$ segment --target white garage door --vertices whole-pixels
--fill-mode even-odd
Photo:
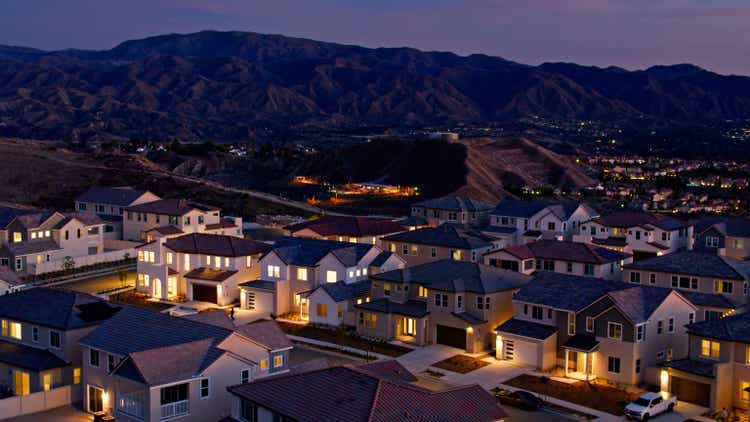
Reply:
[[[261,312],[274,313],[273,300],[273,294],[253,291],[246,291],[245,304],[246,304],[245,308],[249,310],[253,310]]]
[[[504,346],[505,353],[504,357],[506,360],[510,360],[520,364],[533,366],[536,367],[540,366],[538,360],[538,346],[537,344],[525,341],[512,339],[505,339]]]

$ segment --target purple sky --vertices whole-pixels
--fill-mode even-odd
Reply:
[[[653,65],[689,62],[722,73],[750,74],[750,0],[374,0],[21,0],[0,0],[0,44],[22,45],[46,49],[76,48],[97,49],[109,48],[124,40],[172,32],[185,33],[204,29],[239,30],[289,35],[372,47],[385,46],[410,46],[422,49],[452,51],[462,54],[484,53],[530,64],[552,61],[567,61],[600,66],[616,65],[631,69]]]

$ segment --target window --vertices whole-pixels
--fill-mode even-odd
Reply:
[[[190,256],[189,254],[185,254],[184,257],[184,270],[186,271],[190,271],[191,266],[190,265]]]
[[[733,291],[733,282],[729,281],[715,280],[714,283],[714,292],[719,293],[731,294]]]
[[[716,320],[722,318],[723,315],[722,312],[718,311],[706,310],[704,313],[704,320]]]
[[[695,322],[695,312],[690,312],[688,315],[688,323],[691,324]]]
[[[658,351],[656,355],[656,360],[659,361],[663,361],[665,358],[665,351],[663,350],[659,351]]]
[[[656,274],[654,273],[650,273],[649,276],[649,280],[650,284],[655,284],[656,282]]]
[[[316,303],[316,315],[319,317],[327,317],[327,305],[322,303],[318,303],[317,305]]]
[[[657,334],[659,334],[659,335],[663,333],[663,321],[661,320],[660,319],[657,323]]]
[[[40,342],[39,341],[39,328],[36,326],[32,326],[32,341],[36,343]]]
[[[326,281],[329,283],[334,283],[339,280],[338,279],[337,272],[334,270],[327,270],[326,273]]]
[[[394,253],[396,252],[396,245],[394,243],[390,243],[389,246],[389,252]]]
[[[621,340],[622,338],[622,324],[618,323],[608,322],[608,337],[612,339]]]
[[[568,335],[575,335],[575,313],[573,312],[569,312],[568,315]]]
[[[554,222],[548,222],[548,230],[552,231],[556,230],[556,223]]]
[[[478,296],[477,299],[477,309],[481,310],[482,309],[484,308],[483,298],[480,296]],[[524,309],[527,309],[527,305],[524,305]],[[526,310],[525,313],[527,313]]]
[[[457,295],[456,298],[456,306],[457,310],[462,310],[463,308],[463,299],[462,295]]]
[[[21,242],[23,241],[23,237],[21,232],[14,232],[13,235],[13,242],[16,243]]]
[[[188,401],[188,384],[186,383],[176,385],[162,388],[160,400],[162,406],[179,402]],[[187,408],[179,410],[179,414],[177,407],[174,407],[169,410],[174,413],[169,416],[174,416],[187,413]],[[162,407],[162,416],[166,408]]]
[[[589,263],[588,263],[584,265],[584,274],[586,275],[593,276],[594,274],[594,265]]]
[[[666,350],[666,359],[667,361],[671,361],[673,358],[673,352],[672,348],[670,348]]]
[[[630,275],[630,282],[633,283],[639,283],[641,282],[640,275],[642,275],[638,272],[631,272]]]
[[[448,307],[448,295],[446,294],[436,294],[435,297],[435,305],[441,307]]]
[[[595,319],[592,317],[586,317],[586,331],[589,332],[594,332],[595,330]]]
[[[462,259],[462,255],[461,250],[451,250],[451,258],[454,260],[460,261]]]
[[[386,296],[390,296],[391,292],[391,284],[389,283],[385,283],[383,284],[384,294]]]
[[[257,405],[245,399],[240,399],[240,415],[242,419],[251,422],[258,422],[258,409]]]
[[[173,253],[169,252],[166,254],[166,258],[167,264],[172,265],[173,263]]]
[[[526,260],[524,261],[523,262],[524,270],[529,270],[533,268],[534,268],[535,262],[534,264],[534,260]]]
[[[73,368],[73,384],[80,384],[81,378],[81,368],[75,367],[77,368]]]
[[[641,342],[645,340],[645,325],[641,324],[636,326],[636,342]]]
[[[298,268],[297,271],[297,278],[298,280],[307,281],[308,279],[308,273],[307,268]]]
[[[266,359],[262,359],[260,362],[260,369],[263,370],[267,370],[268,368],[268,360]]]
[[[108,357],[108,364],[107,366],[108,372],[112,372],[115,368],[115,357],[112,355],[110,354],[106,357]]]
[[[608,372],[613,373],[620,373],[620,358],[616,357],[609,356],[608,359]]]
[[[485,309],[489,310],[490,308],[490,298],[491,297],[487,296],[485,298]]]
[[[705,240],[705,243],[706,247],[713,248],[718,248],[719,246],[719,237],[711,236],[707,236]]]
[[[267,268],[267,273],[268,277],[279,278],[280,278],[280,267],[275,265],[268,265]]]
[[[543,265],[544,270],[547,271],[554,271],[555,267],[555,261],[551,260],[544,260]]]
[[[635,373],[638,374],[641,372],[641,359],[636,359],[635,364]]]
[[[750,382],[743,381],[741,382],[740,383],[740,397],[742,401],[750,401],[750,392],[747,390],[750,389]]]
[[[20,323],[16,322],[10,322],[9,325],[9,329],[8,336],[16,339],[21,340],[22,338],[22,327]]]
[[[203,398],[208,398],[210,394],[210,381],[208,378],[204,378],[200,380],[200,398],[205,399]]]
[[[221,268],[221,257],[217,256],[215,257],[214,258],[214,265],[217,269]]]
[[[89,362],[90,366],[95,367],[99,367],[100,363],[100,359],[99,350],[89,349]]]
[[[275,355],[273,359],[273,364],[274,368],[278,368],[282,366],[283,366],[283,355]]]
[[[416,245],[412,245],[411,248],[411,255],[415,255],[414,256],[418,255],[418,246]]]
[[[573,263],[571,262],[567,262],[566,265],[566,269],[568,273],[572,273],[573,271]]]
[[[697,290],[698,288],[698,278],[693,278],[681,276],[680,277],[676,276],[672,276],[671,281],[672,287],[677,287],[681,288]]]
[[[377,319],[377,315],[373,313],[370,313],[360,312],[359,317],[359,324],[367,328],[374,328],[376,327]]]
[[[407,244],[403,244],[402,247],[402,255],[406,256],[407,254],[408,256],[408,246]]]
[[[532,306],[532,317],[533,319],[542,320],[543,318],[543,308],[540,306]]]
[[[675,322],[674,317],[670,317],[668,320],[667,331],[669,333],[674,333],[675,329]]]
[[[50,331],[49,334],[49,341],[50,347],[56,349],[60,349],[61,347],[61,336],[60,332],[56,331]]]
[[[191,218],[188,216],[187,215],[184,219],[184,225],[190,225],[191,223]]]
[[[422,286],[419,286],[418,289],[418,296],[424,298],[426,298],[428,295],[428,289]]]
[[[343,316],[343,307],[341,303],[337,304],[337,316],[340,320]]]
[[[250,378],[250,371],[249,369],[245,369],[241,371],[241,384],[246,384],[249,382]]]
[[[712,359],[719,359],[720,353],[720,343],[716,341],[705,339],[701,340],[701,356]]]

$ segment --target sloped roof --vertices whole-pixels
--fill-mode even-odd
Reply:
[[[514,296],[514,300],[530,303],[543,305],[558,309],[569,311],[579,311],[611,291],[626,289],[632,287],[632,284],[601,279],[592,277],[578,276],[545,271],[536,271],[532,277],[531,281],[519,290]]]
[[[386,251],[384,251],[379,254],[373,260],[369,265],[371,266],[378,267],[382,266],[390,257],[394,255],[392,252]]]
[[[40,212],[26,213],[16,216],[15,220],[22,226],[27,229],[31,229],[38,228],[52,216],[57,213],[53,211],[38,211]]]
[[[87,191],[75,198],[75,201],[80,202],[107,204],[123,207],[128,206],[149,191],[135,189],[131,187],[124,186],[122,187],[92,187]]]
[[[47,251],[53,251],[62,249],[54,240],[35,240],[34,241],[12,242],[5,246],[13,256],[20,256],[39,253]]]
[[[225,352],[212,349],[212,339],[204,339],[190,342],[130,353],[114,372],[114,374],[151,386],[164,384],[197,376]]]
[[[357,369],[372,374],[378,378],[398,382],[404,382],[409,383],[418,381],[418,378],[411,373],[411,372],[395,359],[390,359],[388,360],[383,360],[375,361],[358,366]]]
[[[100,225],[105,223],[95,212],[89,211],[82,211],[80,212],[70,212],[63,214],[69,219],[75,219],[79,221],[86,226]],[[55,228],[60,228],[64,226],[64,224],[58,223]]]
[[[201,268],[196,268],[183,275],[185,278],[203,280],[210,281],[221,282],[226,280],[231,277],[239,271],[233,270],[228,270],[200,267]]]
[[[696,224],[695,233],[701,233],[711,228],[716,228],[721,233],[727,236],[734,237],[750,237],[750,219],[737,217],[728,217],[708,216],[700,219]]]
[[[5,282],[12,286],[21,285],[26,283],[18,277],[18,275],[13,272],[9,267],[5,266],[0,266],[0,280]]]
[[[710,320],[694,323],[687,326],[689,333],[695,335],[722,340],[750,343],[750,313],[741,313],[714,320]]]
[[[447,259],[372,275],[371,279],[398,283],[407,282],[416,283],[435,290],[459,292],[473,292],[483,294],[509,290],[519,288],[528,283],[531,278],[517,272],[498,268],[477,263]]]
[[[568,241],[562,241],[544,239],[522,245],[511,246],[500,250],[515,256],[520,259],[541,258],[585,263],[600,264],[619,261],[627,258],[631,256],[629,254],[615,251],[606,248],[593,246],[585,243]],[[495,253],[498,251],[493,251],[489,253]]]
[[[127,207],[125,210],[133,212],[150,213],[154,213],[164,215],[177,216],[181,216],[193,210],[197,210],[205,212],[213,211],[217,211],[221,210],[217,207],[206,205],[184,199],[162,199],[155,201],[149,202]]]
[[[343,281],[338,281],[335,283],[327,283],[321,284],[318,288],[322,289],[336,302],[340,302],[366,296],[369,294],[371,285],[370,280],[363,280],[352,283],[346,283]]]
[[[546,339],[557,332],[557,327],[555,326],[528,321],[515,318],[511,318],[496,328],[495,329],[496,332],[513,334],[515,335],[542,340]]]
[[[220,309],[216,309],[210,311],[202,312],[196,313],[198,314],[187,315],[182,318],[184,318],[203,323],[217,326],[222,328],[231,329],[235,328],[234,324],[225,311]]]
[[[119,310],[119,308],[91,295],[55,288],[38,287],[0,296],[0,316],[18,321],[65,330],[78,328],[99,323],[106,319]]]
[[[676,230],[679,228],[691,226],[692,223],[679,220],[659,214],[655,214],[642,211],[636,211],[625,210],[621,211],[617,211],[597,217],[591,220],[604,226],[611,227],[628,228],[638,226],[646,226],[651,225],[666,230]]]
[[[627,289],[612,291],[607,294],[617,307],[629,320],[635,324],[646,322],[657,308],[661,305],[672,292],[672,289],[647,286],[634,286]]]
[[[271,249],[283,262],[289,265],[293,265],[309,267],[315,266],[322,258],[331,253],[346,266],[355,266],[362,258],[368,252],[376,246],[372,245],[314,239],[290,237],[285,237],[275,242]]]
[[[0,206],[0,229],[4,229],[12,220],[21,215],[30,214],[35,214],[41,212],[40,210],[32,210],[9,207]]]
[[[711,277],[740,280],[744,279],[743,275],[737,271],[740,262],[727,257],[723,257],[713,253],[697,251],[678,251],[672,253],[643,260],[632,263],[625,266],[626,269],[664,272],[679,274],[686,274],[707,277]]]
[[[419,206],[432,209],[436,209],[456,211],[487,211],[492,209],[493,205],[488,203],[468,198],[456,196],[447,196],[438,198],[431,199],[415,203],[414,206]]]
[[[235,327],[235,331],[243,336],[247,337],[271,350],[277,350],[289,348],[293,346],[292,342],[288,338],[286,334],[275,321],[269,320],[258,320],[253,322]]]
[[[428,224],[426,218],[419,216],[410,216],[396,221],[397,224],[408,227],[423,226]]]
[[[369,217],[324,215],[316,219],[305,221],[301,223],[286,226],[285,229],[293,233],[297,232],[304,229],[309,229],[322,236],[332,236],[337,235],[351,237],[379,236],[404,231],[405,227],[388,219]]]
[[[11,342],[0,340],[0,362],[13,366],[34,371],[40,371],[67,366],[69,364],[48,350]]]
[[[555,204],[554,202],[544,201],[529,201],[514,199],[505,199],[498,204],[492,212],[491,215],[496,216],[502,216],[522,218],[529,218],[546,208]]]
[[[265,243],[232,236],[201,233],[194,233],[168,239],[165,243],[166,247],[176,252],[192,254],[209,255],[228,257],[239,257],[264,253],[270,249],[270,246]]]
[[[150,232],[154,231],[166,236],[171,235],[183,234],[184,232],[175,226],[171,225],[165,225],[167,226],[163,226],[154,228],[148,230],[148,232]]]
[[[385,241],[393,241],[428,245],[441,246],[462,249],[476,249],[491,246],[493,238],[473,229],[451,224],[444,224],[438,227],[428,227],[388,236],[381,238]]]
[[[385,313],[391,313],[406,316],[410,316],[420,318],[428,314],[427,306],[426,302],[418,300],[408,300],[403,303],[391,301],[389,298],[383,298],[355,305],[355,308],[376,312]]]

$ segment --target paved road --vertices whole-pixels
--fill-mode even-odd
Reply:
[[[96,293],[124,286],[123,283],[119,278],[117,273],[109,275],[99,276],[83,280],[80,280],[68,283],[59,284],[58,287],[63,287],[67,289],[85,293]],[[135,272],[128,272],[127,275],[126,284],[134,285],[136,274]]]

